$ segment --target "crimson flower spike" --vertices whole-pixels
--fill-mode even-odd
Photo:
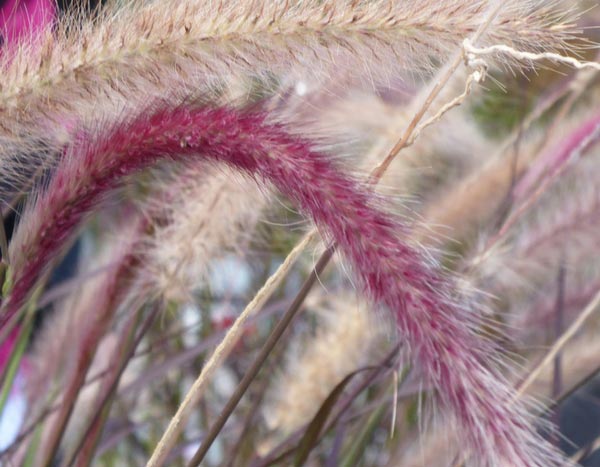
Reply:
[[[339,170],[329,157],[317,151],[315,143],[289,133],[283,125],[273,123],[260,111],[242,111],[229,108],[188,106],[154,108],[115,125],[94,127],[92,132],[83,132],[66,151],[47,186],[29,201],[11,246],[13,286],[3,306],[2,324],[17,313],[47,266],[56,256],[91,210],[113,189],[122,184],[125,178],[158,161],[169,158],[175,161],[205,160],[223,163],[252,176],[260,183],[269,182],[298,205],[315,223],[326,238],[335,241],[354,271],[365,294],[375,303],[393,314],[400,336],[412,349],[415,361],[425,377],[437,388],[440,399],[451,409],[461,425],[461,432],[477,466],[550,466],[565,465],[561,456],[537,434],[522,404],[514,400],[513,392],[492,362],[496,358],[491,343],[478,334],[478,319],[454,281],[428,260],[425,252],[408,242],[408,227],[400,219],[381,208],[382,202],[368,189]]]

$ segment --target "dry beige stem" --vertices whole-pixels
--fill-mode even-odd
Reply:
[[[565,389],[582,380],[600,365],[600,341],[594,333],[587,332],[585,335],[581,336],[562,349],[560,356],[563,385]],[[552,388],[554,373],[554,367],[551,365],[546,365],[537,378],[531,385],[527,391],[528,394],[540,400],[551,400],[552,396]]]

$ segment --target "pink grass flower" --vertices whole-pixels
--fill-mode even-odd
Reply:
[[[315,151],[313,143],[288,133],[284,126],[268,122],[265,113],[243,112],[226,108],[159,108],[106,129],[96,128],[93,134],[82,133],[73,146],[67,150],[46,189],[30,201],[11,245],[14,285],[3,307],[2,323],[19,310],[44,270],[71,237],[85,217],[109,191],[121,184],[126,177],[162,159],[186,160],[199,159],[223,163],[251,175],[259,181],[271,183],[292,200],[312,219],[327,238],[334,240],[351,265],[365,292],[374,302],[388,309],[394,315],[401,338],[409,344],[424,375],[438,390],[440,399],[450,407],[460,422],[461,431],[476,465],[546,466],[565,465],[560,456],[538,436],[522,406],[512,398],[513,393],[492,362],[495,357],[491,344],[478,334],[478,320],[451,280],[417,248],[410,245],[408,228],[399,218],[379,208],[380,201],[360,183],[340,172],[330,158]]]
[[[600,114],[596,114],[589,118],[568,135],[555,147],[549,149],[538,157],[516,186],[514,192],[514,196],[518,200],[523,198],[534,189],[535,185],[541,180],[544,175],[554,176],[562,167],[573,159],[578,157],[592,146],[597,143],[600,137]]]

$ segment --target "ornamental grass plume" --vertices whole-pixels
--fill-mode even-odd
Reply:
[[[6,65],[10,64],[12,51],[21,46],[28,48],[31,52],[36,53],[45,36],[49,35],[56,16],[56,3],[52,0],[8,0],[0,4],[0,56],[0,60]],[[41,141],[34,138],[24,139],[20,132],[16,134],[3,134],[0,138],[0,144],[2,155],[0,159],[0,169],[3,175],[0,185],[0,200],[3,204],[11,202],[14,196],[20,194],[21,188],[28,185],[29,179],[35,172],[31,167],[43,167],[45,163],[47,149]]]
[[[353,75],[367,83],[388,83],[396,71],[431,69],[432,63],[443,60],[468,36],[476,30],[488,6],[486,1],[434,2],[424,0],[401,2],[287,2],[206,2],[199,0],[187,0],[179,3],[133,1],[126,6],[105,7],[91,20],[81,23],[78,13],[59,22],[55,33],[37,32],[43,39],[40,48],[20,44],[11,46],[0,60],[0,68],[3,78],[0,89],[0,160],[10,170],[30,151],[15,152],[15,148],[45,148],[48,167],[59,154],[61,146],[72,137],[80,121],[91,122],[98,113],[122,115],[124,105],[138,107],[156,98],[191,94],[216,99],[232,79],[238,81],[242,76],[262,82],[266,91],[276,94],[278,81],[306,75],[318,83],[320,77]],[[529,50],[562,49],[573,35],[570,20],[552,2],[530,1],[512,1],[505,4],[482,39],[483,44],[505,43]],[[13,171],[6,169],[5,184],[13,187],[17,182],[9,179]],[[6,200],[6,194],[0,191],[0,199]]]
[[[513,337],[532,343],[533,335],[546,333],[551,325],[556,306],[555,290],[557,272],[562,266],[567,268],[569,285],[565,291],[564,314],[571,318],[592,297],[598,283],[598,269],[593,258],[598,248],[597,239],[599,198],[597,186],[599,121],[597,115],[584,110],[578,110],[560,132],[538,157],[523,156],[534,161],[515,186],[513,199],[517,206],[531,198],[534,202],[505,234],[495,242],[483,256],[476,247],[469,260],[474,266],[475,283],[496,298],[501,308],[507,311],[506,319],[515,330]],[[484,239],[491,236],[495,240],[494,233],[484,234]],[[547,171],[546,175],[540,176],[540,170]]]
[[[536,103],[535,107],[525,121],[502,142],[499,150],[491,150],[489,158],[452,186],[447,192],[427,203],[423,210],[423,217],[426,222],[426,228],[422,227],[417,233],[417,238],[427,243],[436,236],[449,235],[454,241],[466,242],[478,234],[478,230],[494,219],[507,203],[508,196],[513,197],[513,184],[522,178],[531,180],[527,183],[530,187],[534,178],[533,173],[524,177],[530,166],[534,163],[542,146],[547,156],[537,162],[537,172],[543,169],[548,157],[567,157],[569,146],[562,145],[563,150],[557,150],[550,144],[558,139],[551,134],[553,127],[561,124],[561,114],[569,110],[594,79],[597,72],[593,70],[581,70],[556,89],[552,89]],[[565,101],[555,117],[556,123],[549,128],[536,132],[530,128],[540,116],[553,108],[564,97]],[[521,198],[525,190],[524,181],[520,181]]]
[[[143,253],[144,264],[140,272],[143,277],[139,286],[153,294],[157,294],[167,301],[193,302],[193,293],[206,283],[208,270],[213,261],[231,251],[236,252],[243,239],[249,240],[268,203],[269,197],[265,190],[260,190],[253,181],[224,168],[216,169],[206,164],[187,165],[172,176],[156,180],[157,185],[165,185],[166,196],[156,195],[146,202],[150,205],[143,208],[156,224]]]
[[[388,195],[400,195],[418,197],[421,203],[414,203],[413,209],[418,210],[430,200],[437,200],[438,196],[446,196],[449,188],[455,184],[460,177],[478,167],[486,161],[486,155],[490,152],[491,142],[480,132],[472,118],[464,109],[458,109],[436,124],[435,131],[426,132],[404,151],[402,157],[395,159],[378,184],[377,190]],[[356,91],[352,95],[328,103],[314,115],[314,104],[310,109],[313,114],[305,117],[316,128],[345,156],[358,160],[352,164],[358,167],[357,171],[361,173],[376,165],[383,152],[394,144],[398,135],[408,124],[412,115],[410,107],[401,97],[380,96]],[[416,90],[405,90],[408,95],[414,94]],[[295,124],[299,117],[292,117]]]
[[[439,424],[426,432],[419,435],[421,439],[417,440],[414,436],[403,441],[387,465],[391,467],[397,465],[416,467],[430,466],[435,467],[447,467],[449,458],[455,458],[460,453],[459,436],[451,427],[445,424]],[[561,354],[561,377],[566,388],[576,387],[579,382],[588,378],[591,374],[595,374],[598,367],[598,354],[600,344],[596,336],[599,324],[596,323],[592,330],[588,330],[574,342],[564,348]],[[556,370],[551,366],[546,366],[538,377],[526,391],[528,397],[535,397],[538,402],[540,412],[550,405],[556,396],[553,392],[553,382]],[[534,362],[544,353],[534,352],[529,361]],[[519,380],[521,375],[515,375]]]
[[[189,0],[173,3],[137,1],[125,6],[111,5],[80,24],[71,17],[40,31],[35,47],[25,41],[4,49],[0,64],[0,167],[5,168],[0,197],[5,203],[19,192],[26,197],[8,252],[10,260],[3,289],[0,328],[7,329],[34,300],[50,271],[88,219],[99,208],[118,197],[110,197],[150,169],[165,163],[189,169],[163,191],[152,189],[137,195],[150,198],[158,193],[174,203],[172,209],[159,204],[158,221],[148,229],[154,245],[143,252],[149,268],[141,272],[141,287],[131,290],[143,301],[188,297],[196,285],[198,261],[214,253],[206,235],[195,246],[185,239],[202,228],[204,219],[217,231],[217,222],[205,214],[211,193],[229,212],[218,247],[232,245],[240,232],[233,220],[250,229],[263,207],[246,189],[232,202],[240,212],[234,213],[220,193],[224,186],[211,189],[208,164],[218,164],[252,179],[260,188],[279,191],[316,225],[325,240],[334,244],[350,266],[361,290],[370,299],[372,308],[385,308],[421,374],[460,425],[466,454],[474,465],[561,466],[566,462],[535,430],[533,420],[502,375],[504,358],[486,334],[478,303],[464,291],[460,279],[452,276],[414,239],[413,221],[391,212],[384,198],[340,168],[327,136],[298,125],[277,108],[277,98],[284,84],[309,75],[315,84],[352,74],[366,87],[377,87],[402,70],[421,72],[444,60],[478,29],[490,7],[486,1],[327,2],[208,2]],[[509,1],[493,19],[480,43],[504,43],[525,50],[561,49],[573,33],[568,17],[552,2]],[[43,448],[46,465],[52,461],[73,405],[60,407],[58,420]],[[101,298],[110,310],[98,317],[102,333],[118,304],[114,294]],[[231,86],[251,82],[255,87],[231,99]],[[82,383],[80,371],[70,386],[70,405]],[[152,219],[153,199],[141,201]],[[93,330],[85,336],[99,342]]]
[[[310,421],[329,394],[346,376],[364,366],[374,363],[378,342],[386,339],[383,327],[376,322],[375,314],[364,308],[356,298],[346,297],[338,297],[324,301],[320,298],[313,299],[317,323],[314,333],[299,336],[291,343],[286,356],[285,366],[272,384],[268,396],[268,400],[263,409],[263,417],[270,432],[280,438],[295,431]]]
[[[72,234],[84,216],[107,191],[116,187],[125,177],[166,157],[181,160],[193,158],[225,163],[262,181],[268,181],[296,203],[338,247],[352,266],[365,292],[374,303],[386,307],[394,316],[400,336],[408,343],[425,377],[440,390],[439,397],[451,408],[465,430],[465,439],[477,461],[486,465],[559,465],[563,462],[551,447],[536,435],[521,405],[514,403],[510,390],[492,363],[494,353],[490,343],[477,334],[477,315],[456,292],[453,282],[434,265],[420,249],[407,240],[408,231],[401,220],[377,207],[378,200],[356,182],[337,170],[329,159],[313,149],[311,143],[289,134],[282,125],[269,122],[264,114],[223,108],[192,107],[188,105],[172,109],[157,108],[143,113],[137,118],[109,126],[102,133],[96,128],[93,135],[83,132],[77,142],[69,148],[50,183],[40,195],[31,199],[16,233],[11,248],[13,286],[3,305],[4,322],[16,313],[43,269]]]

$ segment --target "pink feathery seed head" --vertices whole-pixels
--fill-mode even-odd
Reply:
[[[536,161],[519,182],[516,186],[514,192],[516,199],[519,199],[527,195],[544,174],[548,174],[551,176],[559,170],[573,157],[577,157],[581,153],[597,142],[600,137],[600,113],[589,118],[564,138],[562,142],[555,147],[550,148],[536,159]]]
[[[424,375],[440,390],[439,394],[461,422],[467,442],[478,465],[550,466],[563,464],[554,450],[537,435],[520,405],[511,400],[512,393],[497,371],[487,363],[494,358],[490,344],[476,334],[477,320],[454,296],[456,288],[453,283],[425,260],[425,254],[407,242],[408,228],[398,218],[377,207],[380,201],[366,188],[337,169],[331,159],[314,150],[314,143],[288,133],[285,126],[268,122],[265,114],[257,111],[245,112],[228,108],[197,108],[180,106],[174,109],[159,109],[80,139],[67,150],[47,188],[31,201],[24,214],[11,245],[14,286],[4,306],[3,323],[17,311],[44,270],[86,215],[108,191],[119,185],[125,177],[165,157],[180,161],[195,158],[224,163],[273,185],[297,204],[338,247],[350,263],[368,296],[394,313],[399,333],[411,347]]]
[[[56,12],[56,6],[54,0],[7,0],[0,8],[0,34],[4,43],[15,44],[29,37],[34,37],[37,32],[53,22]]]

